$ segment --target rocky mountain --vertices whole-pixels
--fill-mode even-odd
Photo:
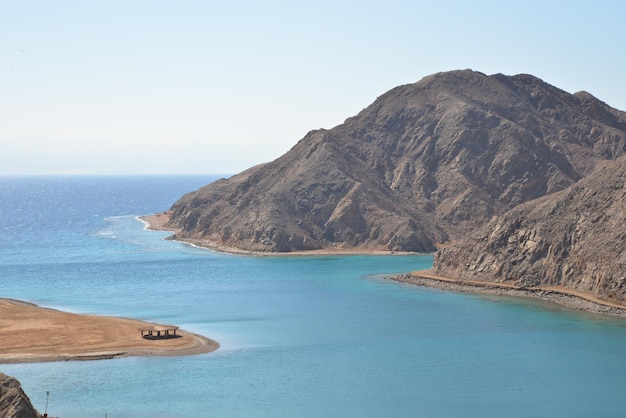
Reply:
[[[510,282],[525,287],[548,285],[567,288],[595,295],[608,301],[622,303],[626,297],[626,185],[626,157],[605,165],[565,190],[521,205],[494,220],[476,233],[461,241],[440,250],[436,256],[433,270],[440,275],[462,279]]]
[[[19,382],[14,378],[1,373],[0,374],[0,418],[41,418],[41,416],[33,407],[27,395],[23,391]]]
[[[171,207],[169,226],[177,230],[176,239],[254,251],[280,252],[329,248],[369,250],[434,251],[439,243],[457,240],[518,205],[567,188],[586,176],[605,161],[615,159],[626,153],[626,114],[611,107],[585,92],[570,94],[529,75],[487,75],[469,70],[433,74],[413,84],[397,87],[382,95],[367,108],[334,129],[311,131],[287,153],[273,162],[251,168],[229,179],[223,179],[184,196]]]

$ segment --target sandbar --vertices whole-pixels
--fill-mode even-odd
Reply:
[[[75,314],[38,306],[30,303],[9,299],[0,298],[0,363],[17,363],[107,359],[129,356],[176,356],[191,355],[211,352],[219,348],[219,344],[211,339],[183,330],[177,330],[175,338],[147,339],[142,337],[140,329],[148,329],[156,324],[132,319],[106,316]]]
[[[436,288],[449,291],[493,295],[499,295],[519,297],[528,297],[538,299],[577,310],[599,314],[626,318],[626,306],[600,299],[592,295],[574,290],[555,286],[522,287],[509,283],[468,280],[460,280],[436,275],[430,270],[422,270],[409,273],[388,276],[387,279],[419,286]]]

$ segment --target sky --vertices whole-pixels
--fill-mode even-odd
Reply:
[[[58,0],[52,1],[0,0],[0,175],[149,174],[233,174],[258,164],[274,160],[289,150],[310,130],[334,127],[372,103],[378,96],[398,85],[413,83],[436,72],[470,68],[488,74],[531,74],[570,93],[585,90],[617,109],[626,110],[626,1],[493,1],[341,1],[264,1]]]

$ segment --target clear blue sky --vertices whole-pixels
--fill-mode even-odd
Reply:
[[[434,72],[469,68],[489,74],[529,73],[571,93],[584,89],[612,106],[626,111],[626,1],[340,1],[132,1],[57,1],[0,0],[0,174],[97,174],[234,173],[281,156],[311,129],[331,128],[362,109],[391,87],[414,82]]]

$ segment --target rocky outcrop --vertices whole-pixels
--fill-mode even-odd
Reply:
[[[519,206],[493,221],[473,235],[440,251],[436,256],[433,269],[439,275],[464,279],[514,283],[522,287],[549,286],[561,287],[595,295],[609,302],[624,303],[626,296],[626,179],[626,159],[622,158],[598,169],[585,178],[565,190]]]
[[[17,379],[0,373],[0,418],[41,418],[41,414],[36,411],[32,405],[28,397],[22,389],[20,384]]]
[[[223,179],[185,196],[172,206],[169,226],[177,230],[176,238],[256,251],[280,252],[332,248],[420,251],[435,251],[437,243],[457,240],[488,223],[492,218],[528,201],[565,189],[591,173],[599,163],[618,158],[626,152],[626,114],[612,108],[585,92],[570,94],[529,75],[506,76],[499,74],[491,76],[468,70],[434,74],[416,83],[395,88],[378,98],[373,104],[335,128],[310,132],[286,154],[272,162],[252,168],[229,179]]]

